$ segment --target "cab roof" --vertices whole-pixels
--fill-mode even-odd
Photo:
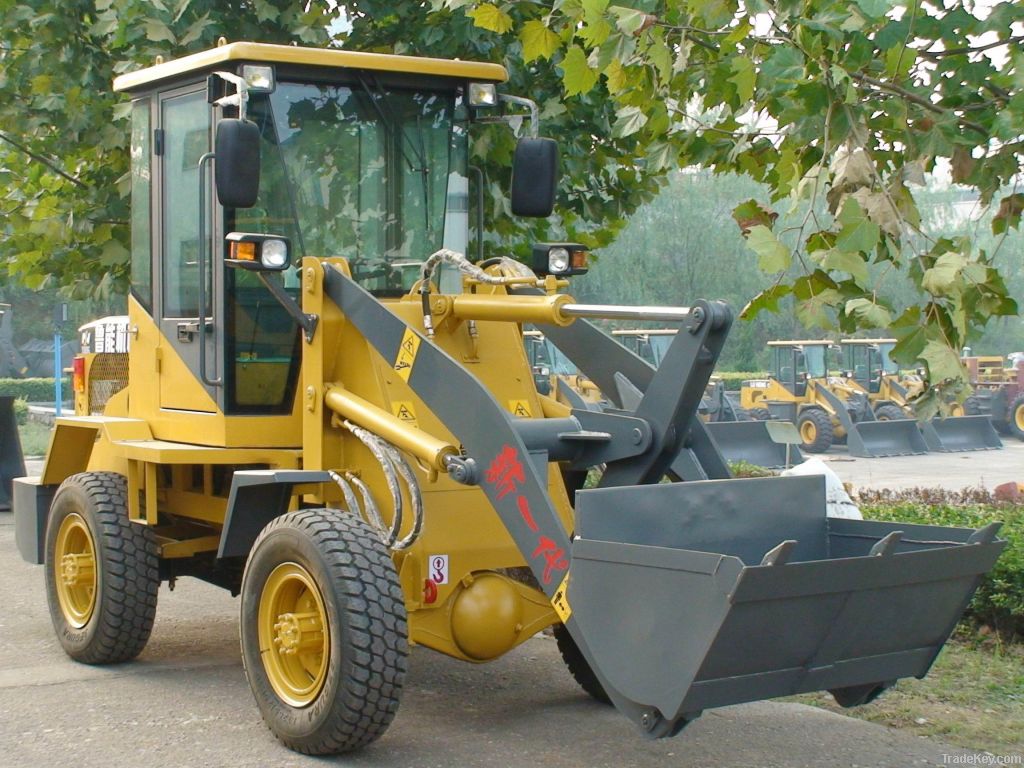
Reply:
[[[773,347],[808,346],[831,346],[835,345],[835,341],[824,339],[812,340],[778,340],[766,342],[768,346]]]
[[[490,63],[360,52],[338,49],[325,49],[245,42],[235,42],[121,75],[114,79],[113,89],[119,92],[136,90],[195,72],[202,72],[218,64],[233,62],[247,62],[259,64],[286,64],[428,75],[488,82],[503,82],[507,80],[507,72],[503,66]]]

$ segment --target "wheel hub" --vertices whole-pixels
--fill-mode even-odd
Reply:
[[[312,611],[298,614],[287,613],[279,615],[279,621],[273,627],[275,632],[274,643],[279,653],[285,655],[295,655],[302,651],[314,651],[323,645],[324,637],[322,621],[318,612]]]
[[[97,574],[96,551],[91,532],[84,518],[79,513],[71,513],[62,520],[58,531],[53,566],[58,603],[65,619],[72,627],[81,628],[87,624],[94,612],[97,588]]]
[[[258,614],[258,631],[261,656],[267,679],[277,696],[292,707],[306,707],[316,699],[325,683],[329,658],[330,631],[324,602],[315,579],[305,567],[292,561],[276,566],[268,576],[260,595]]]

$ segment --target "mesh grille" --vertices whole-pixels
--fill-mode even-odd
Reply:
[[[88,394],[89,410],[90,414],[97,414],[101,413],[112,396],[127,386],[128,382],[128,353],[101,353],[95,355],[89,368]]]

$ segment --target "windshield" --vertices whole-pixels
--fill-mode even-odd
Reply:
[[[388,90],[369,84],[349,86],[283,82],[270,94],[252,95],[248,115],[261,129],[261,188],[256,207],[237,211],[234,228],[244,231],[271,232],[289,237],[296,262],[304,256],[348,258],[355,279],[379,295],[402,294],[417,279],[419,264],[442,246],[465,252],[468,231],[465,111],[452,91],[439,92]]]
[[[824,345],[817,345],[811,346],[809,345],[802,348],[803,360],[803,370],[799,372],[806,372],[810,378],[822,378],[828,375],[826,360],[826,354],[829,348]]]
[[[653,354],[653,363],[656,367],[659,366],[672,343],[674,339],[674,335],[653,335],[649,337],[650,348]]]
[[[893,342],[878,343],[878,351],[883,372],[890,374],[897,374],[899,371],[899,365],[891,358],[890,354],[895,345]]]

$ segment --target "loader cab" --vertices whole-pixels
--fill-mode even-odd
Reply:
[[[896,339],[848,339],[842,341],[844,369],[853,380],[871,394],[878,394],[882,387],[883,379],[888,376],[895,376],[899,374],[899,365],[891,359],[890,354],[896,343]]]
[[[156,404],[164,414],[182,411],[261,416],[293,414],[301,362],[301,328],[256,270],[230,268],[228,234],[278,235],[287,246],[288,264],[270,279],[297,302],[301,283],[297,268],[303,257],[344,257],[360,285],[384,300],[404,295],[418,278],[421,262],[441,247],[465,253],[470,249],[469,190],[469,127],[476,111],[468,95],[472,84],[493,87],[507,78],[499,65],[244,43],[235,43],[119,77],[114,89],[131,95],[132,297],[156,325],[171,361],[161,360]],[[218,132],[243,112],[252,147],[249,158],[235,146],[230,162]],[[252,199],[240,203],[223,189],[250,184],[247,175],[258,181]],[[545,199],[526,192],[536,215],[544,215]],[[245,80],[245,99],[233,98],[236,80]]]
[[[808,381],[828,378],[829,374],[829,354],[834,345],[830,340],[806,340],[802,341],[774,341],[767,343],[772,351],[772,376],[795,397],[804,397],[807,393]]]

